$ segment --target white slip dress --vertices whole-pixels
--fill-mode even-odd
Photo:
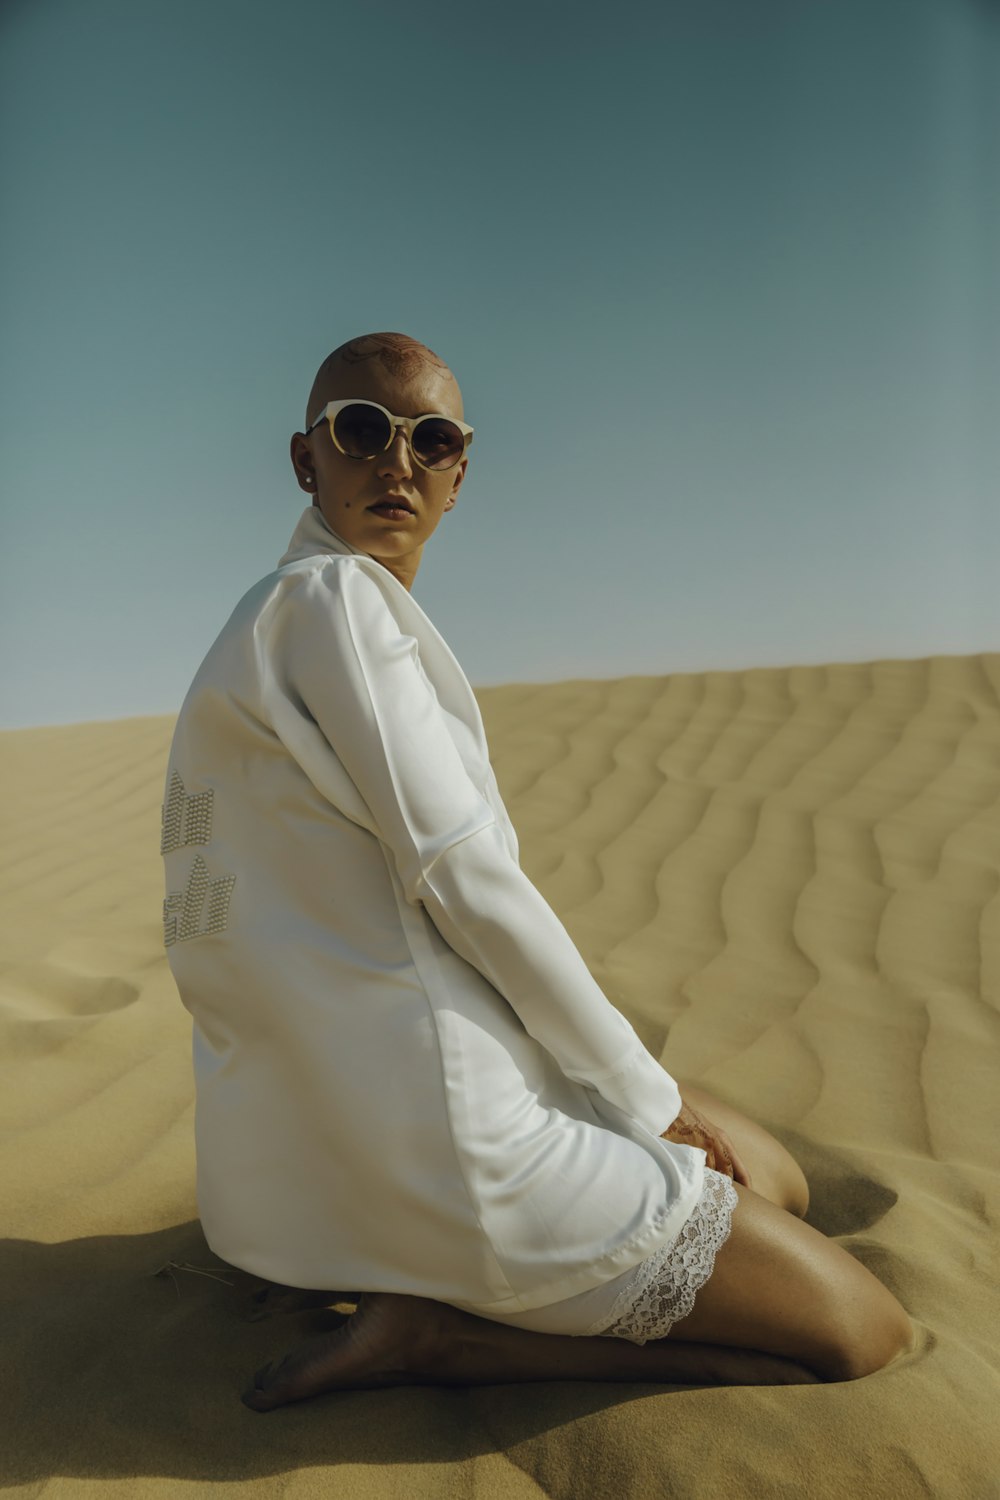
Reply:
[[[737,1198],[729,1182],[706,1168],[704,1151],[661,1138],[681,1110],[678,1085],[599,988],[560,920],[519,866],[517,839],[496,785],[476,698],[453,654],[408,591],[383,566],[337,537],[315,505],[304,512],[280,565],[241,599],[198,670],[179,713],[169,755],[163,810],[164,944],[180,997],[192,1016],[198,1209],[210,1248],[236,1267],[290,1286],[395,1292],[436,1298],[488,1318],[552,1332],[611,1332],[641,1342],[678,1318],[708,1274]]]

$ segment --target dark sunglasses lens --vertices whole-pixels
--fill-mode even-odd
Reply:
[[[353,404],[342,409],[335,418],[334,431],[337,439],[344,452],[352,457],[367,458],[382,452],[387,447],[390,431],[390,425],[387,417],[374,407],[361,404]]]
[[[462,455],[464,444],[463,434],[456,424],[443,418],[427,418],[416,425],[413,436],[414,451],[424,465],[431,469],[446,469],[454,466]]]

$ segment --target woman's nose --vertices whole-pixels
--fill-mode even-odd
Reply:
[[[411,458],[405,434],[402,428],[398,428],[388,448],[381,457],[381,468],[386,471],[404,476],[412,473]]]

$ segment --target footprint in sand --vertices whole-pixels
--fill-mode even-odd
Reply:
[[[124,1008],[139,998],[140,990],[136,984],[119,976],[90,975],[48,960],[21,966],[4,976],[0,990],[0,1009],[21,1020],[44,1021],[101,1015]]]

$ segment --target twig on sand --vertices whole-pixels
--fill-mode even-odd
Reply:
[[[220,1274],[216,1269],[168,1260],[164,1265],[151,1274],[157,1277],[170,1276],[179,1299],[180,1287],[174,1272],[183,1271],[208,1277],[232,1287],[235,1283],[227,1277]]]

